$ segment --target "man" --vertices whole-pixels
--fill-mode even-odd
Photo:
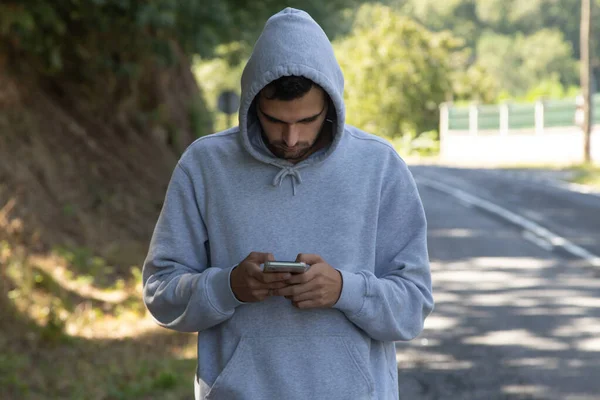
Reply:
[[[395,341],[412,339],[421,332],[424,320],[433,307],[426,241],[426,221],[416,185],[404,162],[386,141],[344,124],[343,77],[327,36],[306,12],[287,8],[269,19],[243,72],[239,127],[198,139],[184,153],[174,171],[143,268],[144,301],[156,321],[164,327],[185,332],[198,332],[198,364],[196,372],[196,399],[316,399],[331,400],[399,398]],[[260,266],[267,260],[305,261],[311,267],[303,274],[265,273]]]

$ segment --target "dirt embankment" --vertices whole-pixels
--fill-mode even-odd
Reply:
[[[163,68],[154,63],[145,64],[142,78],[134,84],[113,80],[97,83],[107,87],[104,97],[90,103],[86,88],[71,83],[49,82],[9,68],[7,62],[0,57],[0,241],[5,240],[14,245],[20,244],[33,252],[46,252],[57,246],[86,247],[94,253],[126,268],[130,265],[140,264],[162,203],[170,175],[181,151],[197,136],[198,126],[194,126],[192,105],[198,106],[199,91],[186,59],[180,53],[180,62],[175,66]]]

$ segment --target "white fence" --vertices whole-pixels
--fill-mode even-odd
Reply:
[[[578,126],[555,127],[544,127],[543,109],[538,104],[535,114],[535,126],[528,129],[509,129],[506,112],[500,113],[501,119],[498,124],[498,129],[478,129],[477,123],[478,119],[476,106],[471,108],[468,117],[468,126],[462,126],[467,129],[450,129],[448,105],[442,105],[440,123],[440,158],[443,162],[458,165],[470,165],[489,166],[537,164],[568,165],[584,162],[584,136],[582,130]],[[591,139],[591,157],[593,162],[600,164],[600,125],[596,124],[592,132]]]

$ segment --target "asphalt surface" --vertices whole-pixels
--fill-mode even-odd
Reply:
[[[519,214],[539,224],[575,244],[595,254],[600,256],[600,192],[593,194],[577,192],[557,183],[561,172],[547,171],[543,172],[510,170],[443,168],[443,167],[422,166],[413,168],[416,176],[428,177],[466,191]]]
[[[399,390],[401,399],[548,399],[582,400],[600,399],[600,273],[582,259],[541,247],[528,239],[523,229],[425,184],[419,185],[429,225],[429,247],[436,308],[427,321],[423,333],[413,341],[396,343],[399,371]],[[600,250],[600,196],[567,191],[536,177],[516,179],[503,171],[458,170],[432,167],[410,167],[418,182],[420,177],[446,183],[520,214],[598,254]]]

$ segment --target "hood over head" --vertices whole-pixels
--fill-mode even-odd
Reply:
[[[273,184],[279,187],[285,177],[290,175],[295,188],[295,183],[302,183],[298,169],[326,160],[338,146],[343,136],[345,116],[345,109],[343,101],[344,80],[342,72],[334,54],[332,45],[322,28],[306,12],[291,8],[287,8],[272,16],[266,23],[264,29],[256,43],[251,56],[243,71],[241,82],[241,101],[239,113],[239,128],[244,148],[257,160],[280,167],[281,171],[275,177]],[[282,77],[291,75],[302,76],[309,79],[323,88],[329,96],[335,109],[335,116],[333,131],[333,142],[326,148],[313,154],[296,165],[287,160],[276,157],[268,150],[261,137],[261,126],[255,111],[251,107],[256,96],[267,84]]]

